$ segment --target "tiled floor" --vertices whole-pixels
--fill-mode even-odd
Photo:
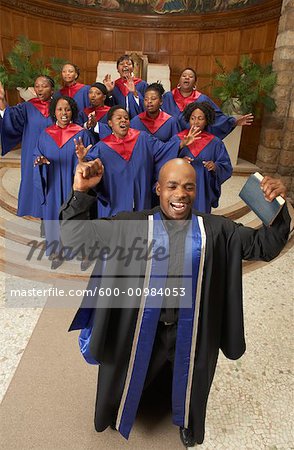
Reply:
[[[293,328],[293,247],[281,257],[244,275],[244,308],[247,342],[247,351],[244,357],[237,361],[228,361],[221,354],[209,401],[207,417],[206,438],[201,448],[205,449],[222,449],[287,450],[293,447],[293,346],[292,342]],[[4,395],[37,322],[41,309],[35,308],[7,308],[5,304],[5,291],[7,283],[20,284],[23,288],[41,284],[0,273],[1,293],[0,316],[1,325],[0,340],[1,347],[0,362],[0,399]],[[220,209],[238,202],[238,193],[247,177],[234,176],[224,184]],[[4,188],[15,197],[19,180],[19,169],[9,169],[2,180]],[[247,223],[254,217],[251,213],[242,219]],[[2,216],[9,216],[8,211],[2,211]],[[219,429],[223,429],[221,434],[214,432]]]

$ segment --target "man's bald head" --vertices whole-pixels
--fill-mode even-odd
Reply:
[[[185,174],[190,173],[193,178],[194,176],[194,181],[196,184],[196,173],[194,169],[189,162],[182,158],[177,158],[170,160],[162,166],[159,173],[158,182],[160,183],[162,178],[166,177],[166,176],[170,177],[172,173],[176,172]]]
[[[196,174],[195,170],[186,160],[179,158],[168,161],[161,169],[156,187],[156,192],[160,199],[160,205],[162,210],[167,217],[171,219],[186,219],[190,214],[196,195]]]

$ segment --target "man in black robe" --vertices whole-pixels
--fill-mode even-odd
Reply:
[[[120,248],[120,257],[107,260],[102,278],[94,270],[89,286],[94,292],[98,276],[100,292],[111,292],[109,297],[93,295],[91,304],[84,302],[74,319],[70,329],[82,329],[80,341],[83,353],[89,363],[100,363],[95,414],[95,429],[100,432],[114,423],[117,430],[127,439],[133,424],[143,389],[150,383],[167,362],[171,363],[173,372],[172,403],[173,423],[180,427],[180,437],[185,446],[201,444],[204,438],[206,406],[220,348],[227,358],[238,359],[245,351],[242,298],[242,260],[271,260],[277,256],[287,241],[291,219],[285,205],[272,225],[255,230],[236,223],[226,218],[192,211],[196,190],[195,170],[185,160],[175,159],[165,164],[161,170],[156,189],[161,206],[148,211],[118,214],[115,218],[95,221],[89,221],[89,209],[96,199],[92,189],[103,177],[103,167],[100,160],[79,164],[76,171],[72,195],[61,210],[62,243],[76,251],[83,243],[88,249],[91,242],[107,244],[109,253],[115,255]],[[279,195],[287,195],[281,180],[265,177],[261,186],[269,201]],[[137,248],[138,236],[146,251],[146,257],[128,259],[130,249]],[[177,293],[172,299],[169,292]]]

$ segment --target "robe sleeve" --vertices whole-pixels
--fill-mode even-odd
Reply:
[[[221,109],[207,96],[203,95],[201,101],[205,101],[209,103],[213,107],[215,111],[215,120],[214,124],[208,126],[207,131],[213,134],[221,139],[223,139],[235,128],[236,124],[236,120],[233,116],[229,116],[223,113]]]
[[[108,194],[105,188],[104,182],[102,177],[101,182],[96,186],[95,191],[97,194],[97,196],[102,203],[102,204],[106,205],[110,203],[110,199]],[[90,161],[91,160],[95,160],[96,158],[100,158],[103,163],[103,158],[101,158],[101,148],[100,146],[104,144],[98,142],[98,143],[91,148],[87,155],[86,160]],[[99,128],[103,125],[105,124],[99,124]],[[110,130],[110,129],[107,125],[106,127]]]
[[[147,140],[148,144],[152,149],[154,160],[155,175],[155,179],[157,180],[159,172],[161,168],[165,163],[171,159],[177,158],[179,149],[179,140],[177,136],[175,136],[165,143],[161,141],[153,136],[145,133]]]
[[[78,114],[78,117],[76,123],[83,127],[84,127],[84,125],[87,121],[87,117],[84,111],[80,111]]]
[[[21,103],[12,107],[8,106],[5,110],[2,125],[1,140],[2,152],[2,156],[3,156],[14,148],[14,147],[21,142],[25,124],[27,119],[27,113],[25,103]]]
[[[144,111],[144,100],[142,95],[139,90],[138,93],[138,100],[139,100],[138,104],[133,93],[129,92],[127,96],[128,102],[128,110],[130,118],[132,118]]]
[[[214,152],[215,157],[214,161],[216,165],[216,171],[209,171],[210,184],[210,188],[214,193],[212,197],[217,199],[210,204],[214,208],[218,207],[218,202],[221,195],[221,186],[225,181],[231,177],[233,169],[231,163],[230,158],[227,151],[225,146],[221,140],[217,139]]]

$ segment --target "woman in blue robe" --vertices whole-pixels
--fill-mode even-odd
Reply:
[[[84,110],[79,112],[77,123],[81,126],[90,131],[93,135],[95,142],[97,142],[112,133],[107,124],[107,114],[110,108],[110,106],[105,105],[105,102],[108,97],[107,87],[102,83],[96,82],[91,85],[89,92],[89,99],[91,106],[84,108]]]
[[[214,109],[206,102],[194,102],[187,106],[183,114],[184,118],[191,126],[195,126],[201,130],[200,139],[195,140],[192,144],[185,146],[180,152],[179,156],[189,158],[197,174],[197,188],[194,208],[201,212],[210,213],[211,207],[216,208],[218,204],[221,193],[221,186],[232,174],[232,167],[228,153],[222,141],[217,137],[206,131],[209,125],[213,125],[215,114]],[[178,134],[177,139],[180,140],[188,133],[187,128]]]
[[[148,85],[145,81],[135,77],[133,73],[134,69],[134,63],[129,55],[122,55],[117,61],[117,68],[120,78],[114,81],[111,80],[111,76],[107,74],[104,79],[103,82],[108,89],[109,97],[112,101],[112,105],[119,105],[128,111],[130,119],[144,111],[144,100],[145,91]]]
[[[76,101],[79,111],[83,111],[83,109],[90,106],[89,95],[90,86],[82,83],[76,82],[80,75],[80,71],[79,67],[74,64],[70,63],[66,63],[62,68],[61,74],[64,87],[58,91],[54,94],[54,98],[58,98],[61,96],[67,96],[72,98]]]
[[[163,97],[163,101],[162,110],[175,117],[179,120],[182,129],[189,128],[189,123],[184,119],[183,112],[186,106],[194,102],[206,102],[210,104],[215,111],[215,120],[213,124],[207,126],[207,131],[222,139],[223,139],[237,126],[251,125],[253,120],[253,114],[248,114],[241,116],[237,119],[231,116],[225,115],[217,105],[207,96],[196,89],[197,75],[195,71],[191,68],[187,68],[182,71],[177,87],[171,91],[164,94]]]
[[[41,75],[35,79],[34,88],[37,96],[31,100],[24,102],[12,107],[8,106],[5,99],[5,94],[2,85],[0,87],[0,110],[4,110],[3,119],[1,119],[2,125],[1,137],[2,155],[3,156],[12,150],[17,145],[21,143],[21,180],[18,198],[18,203],[17,216],[32,216],[38,218],[42,217],[41,205],[33,184],[33,152],[41,132],[47,127],[52,124],[52,119],[49,115],[49,107],[54,88],[54,81],[48,76]]]
[[[70,97],[63,96],[52,101],[50,108],[50,114],[55,123],[44,130],[41,134],[34,151],[34,185],[39,194],[42,207],[42,216],[44,220],[46,243],[46,254],[51,255],[52,263],[52,269],[56,269],[62,262],[62,255],[58,255],[60,248],[60,237],[58,217],[59,217],[59,210],[62,204],[67,198],[71,190],[77,158],[75,152],[75,140],[81,137],[88,149],[92,141],[88,132],[73,121],[77,119],[78,111],[76,102]]]
[[[171,137],[178,133],[181,129],[177,119],[161,110],[162,102],[162,97],[164,93],[164,87],[159,83],[152,83],[146,88],[144,99],[144,105],[145,111],[141,113],[132,119],[130,124],[132,128],[147,132],[163,142],[167,142]]]

